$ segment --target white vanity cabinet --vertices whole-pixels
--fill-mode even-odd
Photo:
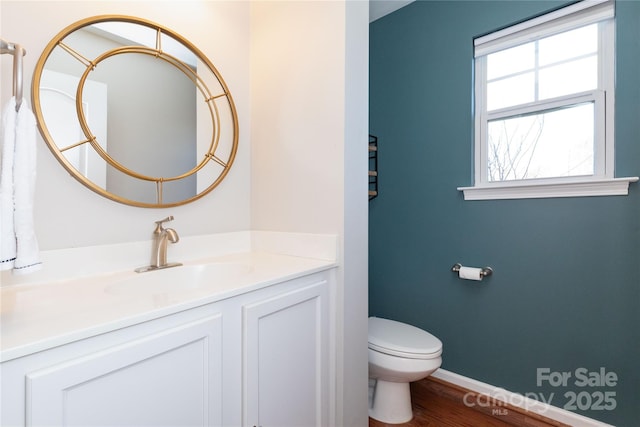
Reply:
[[[330,404],[332,384],[329,360],[331,348],[330,296],[333,270],[326,270],[166,315],[105,333],[3,362],[0,368],[1,393],[0,426],[136,426],[263,426],[294,427],[330,425]]]
[[[215,315],[101,351],[28,373],[26,377],[26,402],[27,425],[86,426],[205,426],[222,424],[222,367],[221,358],[222,336],[222,316]]]
[[[0,367],[1,395],[0,426],[5,427],[26,426],[222,426],[223,390],[224,374],[222,364],[223,338],[223,303],[209,306],[136,325],[4,362]]]
[[[243,361],[244,380],[243,389],[244,418],[246,426],[279,427],[327,426],[332,424],[329,420],[329,392],[330,388],[329,361],[329,290],[327,282],[323,277],[305,287],[293,289],[243,306],[243,338],[244,342]]]

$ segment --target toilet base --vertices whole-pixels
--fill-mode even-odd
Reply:
[[[411,401],[410,387],[410,383],[390,382],[377,379],[374,390],[372,402],[369,409],[369,417],[382,422],[390,424],[398,424],[410,421],[413,417]]]

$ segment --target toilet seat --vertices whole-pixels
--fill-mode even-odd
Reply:
[[[419,328],[404,323],[382,318],[370,317],[368,322],[369,330],[369,348],[378,352],[394,356],[415,359],[429,359],[439,357],[442,353],[442,343],[439,339],[427,332]]]

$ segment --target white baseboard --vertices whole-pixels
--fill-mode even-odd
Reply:
[[[557,421],[573,426],[586,427],[612,427],[614,426],[572,412],[567,410],[550,405],[517,393],[511,392],[499,387],[493,386],[440,368],[435,372],[431,376],[455,385],[462,387],[471,391],[489,396],[494,400],[498,400]]]

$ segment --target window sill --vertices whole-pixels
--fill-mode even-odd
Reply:
[[[622,178],[600,179],[573,181],[535,181],[505,182],[472,187],[458,187],[458,191],[463,191],[465,200],[488,200],[511,199],[544,198],[577,197],[622,195],[628,195],[628,187],[630,183],[639,181],[639,177],[626,177]]]

